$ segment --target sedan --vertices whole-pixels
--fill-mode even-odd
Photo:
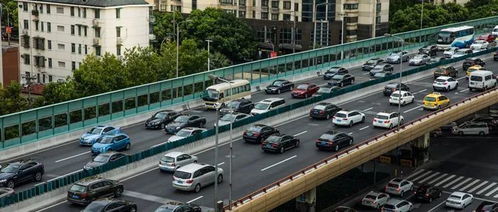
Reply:
[[[386,60],[387,63],[397,63],[397,64],[408,61],[409,60],[409,56],[407,51],[397,51],[390,53]]]
[[[341,108],[333,104],[325,102],[321,102],[316,105],[311,109],[309,114],[310,118],[321,119],[329,119],[335,115],[335,113],[341,110]]]
[[[375,73],[372,77],[371,75],[371,79],[376,79],[383,78],[389,76],[393,75],[392,74],[392,72],[379,72]]]
[[[294,88],[294,83],[291,82],[287,80],[281,79],[277,79],[279,80],[275,80],[273,83],[266,87],[265,92],[268,94],[279,94],[286,91],[292,91]]]
[[[218,123],[215,123],[215,126],[219,125],[220,127],[223,126],[232,124],[235,122],[239,121],[252,117],[252,115],[241,113],[231,113],[225,115],[219,119]]]
[[[112,211],[127,212],[136,212],[138,207],[135,203],[126,200],[112,199],[100,199],[92,202],[87,206],[86,207],[82,212],[108,212]]]
[[[160,171],[164,171],[173,172],[180,167],[192,163],[197,163],[198,159],[198,157],[194,155],[187,154],[182,152],[170,152],[163,155],[158,164]]]
[[[163,129],[165,125],[169,124],[172,121],[176,118],[181,115],[180,113],[170,110],[164,110],[156,113],[150,118],[145,121],[145,128],[148,129]]]
[[[238,99],[231,101],[227,103],[219,110],[220,116],[222,116],[226,114],[236,112],[249,114],[254,107],[254,103],[250,100],[242,98],[243,99]]]
[[[428,64],[426,63],[430,60],[430,56],[424,54],[420,54],[413,57],[413,58],[409,60],[409,65],[423,65]]]
[[[407,212],[412,211],[413,207],[413,205],[411,202],[404,200],[391,199],[382,207],[381,211],[384,212]]]
[[[332,79],[333,76],[337,74],[346,74],[350,72],[346,69],[342,67],[332,67],[324,73],[323,78],[324,80],[328,80]]]
[[[473,211],[478,212],[494,212],[498,211],[498,203],[491,202],[487,201],[484,201]]]
[[[325,86],[321,86],[315,95],[316,96],[327,95],[327,94],[329,95],[335,92],[340,89],[338,86],[334,86],[326,85]]]
[[[203,128],[189,127],[185,128],[184,128],[177,132],[175,135],[168,138],[168,142],[173,142],[189,137],[193,136],[200,135],[207,130]]]
[[[385,72],[392,72],[394,69],[392,65],[390,64],[381,64],[376,66],[371,70],[370,71],[370,75],[372,76],[376,74],[376,73]]]
[[[13,188],[21,184],[33,181],[37,182],[41,181],[44,173],[44,165],[36,161],[28,160],[26,161],[21,161],[9,163],[8,165],[0,170],[0,187],[4,187]]]
[[[458,48],[459,47],[450,47],[450,48],[444,51],[443,53],[443,57],[446,58],[452,58],[455,53],[457,52]]]
[[[354,83],[355,79],[355,77],[349,74],[337,74],[332,77],[332,79],[333,81],[328,83],[328,85],[333,86],[343,87],[346,85],[351,85]]]
[[[371,191],[366,195],[364,196],[361,202],[363,206],[371,207],[373,208],[380,209],[383,205],[387,203],[390,197],[389,194],[378,192]]]
[[[165,128],[166,133],[170,134],[174,134],[184,128],[189,127],[198,127],[202,128],[206,123],[207,121],[205,117],[203,117],[195,115],[182,115],[178,117],[174,120],[174,121],[167,125]]]
[[[413,103],[415,98],[413,94],[407,91],[396,91],[392,93],[389,99],[389,102],[391,105],[396,104],[401,104],[402,106],[408,104]]]
[[[345,133],[339,132],[329,131],[319,136],[321,137],[317,140],[315,144],[318,149],[321,150],[333,150],[337,152],[341,148],[345,147],[350,146],[353,144],[353,137]]]
[[[471,44],[470,48],[473,50],[484,50],[488,48],[489,44],[487,41],[483,40],[475,40],[477,41],[473,41],[475,42]]]
[[[426,184],[419,186],[420,187],[416,190],[415,195],[416,199],[425,201],[430,202],[431,202],[435,199],[441,197],[442,193],[441,189],[438,188],[427,184]]]
[[[245,131],[244,130],[243,137],[244,141],[248,142],[259,143],[260,143],[266,139],[270,136],[276,134],[280,133],[279,132],[276,128],[269,126],[261,124],[256,124]]]
[[[95,127],[94,127],[87,132],[82,135],[79,140],[80,145],[87,146],[92,146],[97,140],[106,135],[113,135],[122,132],[120,128],[121,127],[107,126],[99,125]]]
[[[287,150],[292,148],[296,148],[299,146],[300,140],[292,136],[288,135],[281,134],[279,135],[273,135],[269,137],[264,141],[262,143],[261,147],[264,152],[276,152],[283,153]]]
[[[369,60],[364,64],[363,63],[362,70],[365,71],[369,71],[375,67],[377,65],[384,62],[384,60],[379,58],[373,58]]]
[[[445,76],[439,76],[433,83],[433,87],[434,91],[442,90],[444,91],[448,91],[453,90],[458,88],[458,81],[451,77]]]
[[[314,84],[309,83],[305,83],[298,86],[293,90],[292,91],[291,95],[295,98],[308,98],[308,97],[313,95],[314,94],[318,91],[319,87]]]
[[[458,49],[452,56],[452,58],[458,58],[466,55],[469,54],[473,53],[474,52],[470,49]]]
[[[83,169],[85,170],[89,170],[93,168],[101,166],[111,162],[116,161],[127,156],[126,154],[117,152],[105,152],[107,153],[102,153],[98,155],[90,162],[89,162],[85,165]]]
[[[398,195],[402,197],[408,192],[412,190],[414,185],[413,182],[403,179],[397,178],[395,178],[388,182],[389,183],[385,186],[384,191],[387,193],[395,195]]]
[[[93,155],[97,155],[98,154],[107,152],[112,151],[125,150],[129,150],[131,147],[131,139],[125,134],[118,134],[116,135],[106,136],[100,139],[92,146],[91,151]]]
[[[334,124],[338,126],[347,126],[351,127],[355,124],[359,123],[363,123],[365,120],[365,114],[362,113],[357,111],[347,111],[343,110],[336,113],[333,118],[333,124]]]
[[[462,209],[471,204],[473,200],[473,195],[467,193],[461,192],[452,192],[445,202],[445,206],[458,209]]]

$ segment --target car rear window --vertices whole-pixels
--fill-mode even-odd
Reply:
[[[262,128],[260,127],[253,126],[251,127],[246,131],[251,132],[260,132]]]
[[[172,157],[168,156],[163,156],[161,159],[161,161],[168,163],[171,163],[175,161],[176,160]]]
[[[281,137],[277,136],[271,136],[265,140],[268,142],[271,143],[280,143],[281,139]]]
[[[174,176],[175,177],[182,179],[190,179],[191,177],[191,173],[180,171],[175,171]]]
[[[301,90],[305,90],[310,86],[308,85],[302,84],[304,85],[300,85],[296,88],[298,89]]]
[[[431,97],[425,97],[424,99],[425,101],[434,102],[436,99],[437,98]]]
[[[335,116],[341,118],[345,118],[348,116],[346,114],[342,113],[336,113]]]
[[[482,81],[483,78],[480,76],[471,76],[470,79],[472,81]]]
[[[86,191],[86,187],[81,185],[75,184],[72,186],[71,185],[70,191],[77,192],[82,192]]]
[[[372,195],[366,195],[365,198],[367,199],[371,199],[375,200],[376,198],[376,196]]]
[[[389,119],[389,117],[385,115],[376,115],[375,118],[380,119]]]
[[[439,82],[446,82],[446,80],[442,79],[437,79],[434,81]]]
[[[327,107],[324,105],[317,105],[312,109],[321,110],[323,110]]]
[[[327,140],[333,140],[335,137],[335,135],[331,134],[324,134],[320,136],[320,139]]]
[[[390,183],[389,182],[388,187],[392,187],[397,188],[398,186],[398,184]]]
[[[460,196],[454,195],[450,195],[450,197],[448,198],[456,199],[460,200],[462,198]]]

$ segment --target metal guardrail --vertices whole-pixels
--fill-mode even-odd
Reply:
[[[200,98],[202,91],[212,83],[208,76],[212,74],[230,79],[241,78],[250,80],[253,85],[284,77],[294,76],[331,66],[347,64],[373,57],[383,55],[389,52],[400,48],[400,43],[393,37],[378,37],[370,39],[286,55],[275,58],[260,60],[176,78],[114,91],[24,111],[7,115],[0,116],[0,150],[38,141],[43,139],[115,120],[121,119],[164,107],[180,104]],[[417,48],[425,44],[434,43],[436,34],[440,29],[453,26],[470,25],[474,26],[477,32],[488,31],[498,23],[498,16],[457,23],[397,34],[395,35],[405,39],[405,49]],[[345,57],[341,59],[341,52],[344,52]]]

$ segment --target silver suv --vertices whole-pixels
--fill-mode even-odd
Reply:
[[[215,175],[215,167],[211,165],[205,164],[192,163],[179,168],[175,172],[173,176],[173,180],[172,184],[174,188],[181,190],[200,192],[201,188],[214,183]],[[218,184],[222,183],[223,179],[223,169],[218,168],[218,175],[216,178]]]

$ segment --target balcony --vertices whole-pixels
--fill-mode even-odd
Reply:
[[[272,13],[278,13],[279,12],[279,8],[276,8],[272,7],[271,10]]]
[[[101,39],[99,38],[94,38],[93,40],[93,44],[94,46],[98,46],[101,45]]]
[[[116,45],[122,45],[124,41],[123,38],[119,37],[116,39]]]
[[[358,28],[358,24],[356,23],[346,23],[346,29],[349,30],[357,30]]]
[[[93,25],[93,27],[100,27],[101,23],[102,22],[98,19],[93,19],[92,23]]]
[[[34,9],[34,10],[31,11],[33,16],[39,16],[39,11]]]

